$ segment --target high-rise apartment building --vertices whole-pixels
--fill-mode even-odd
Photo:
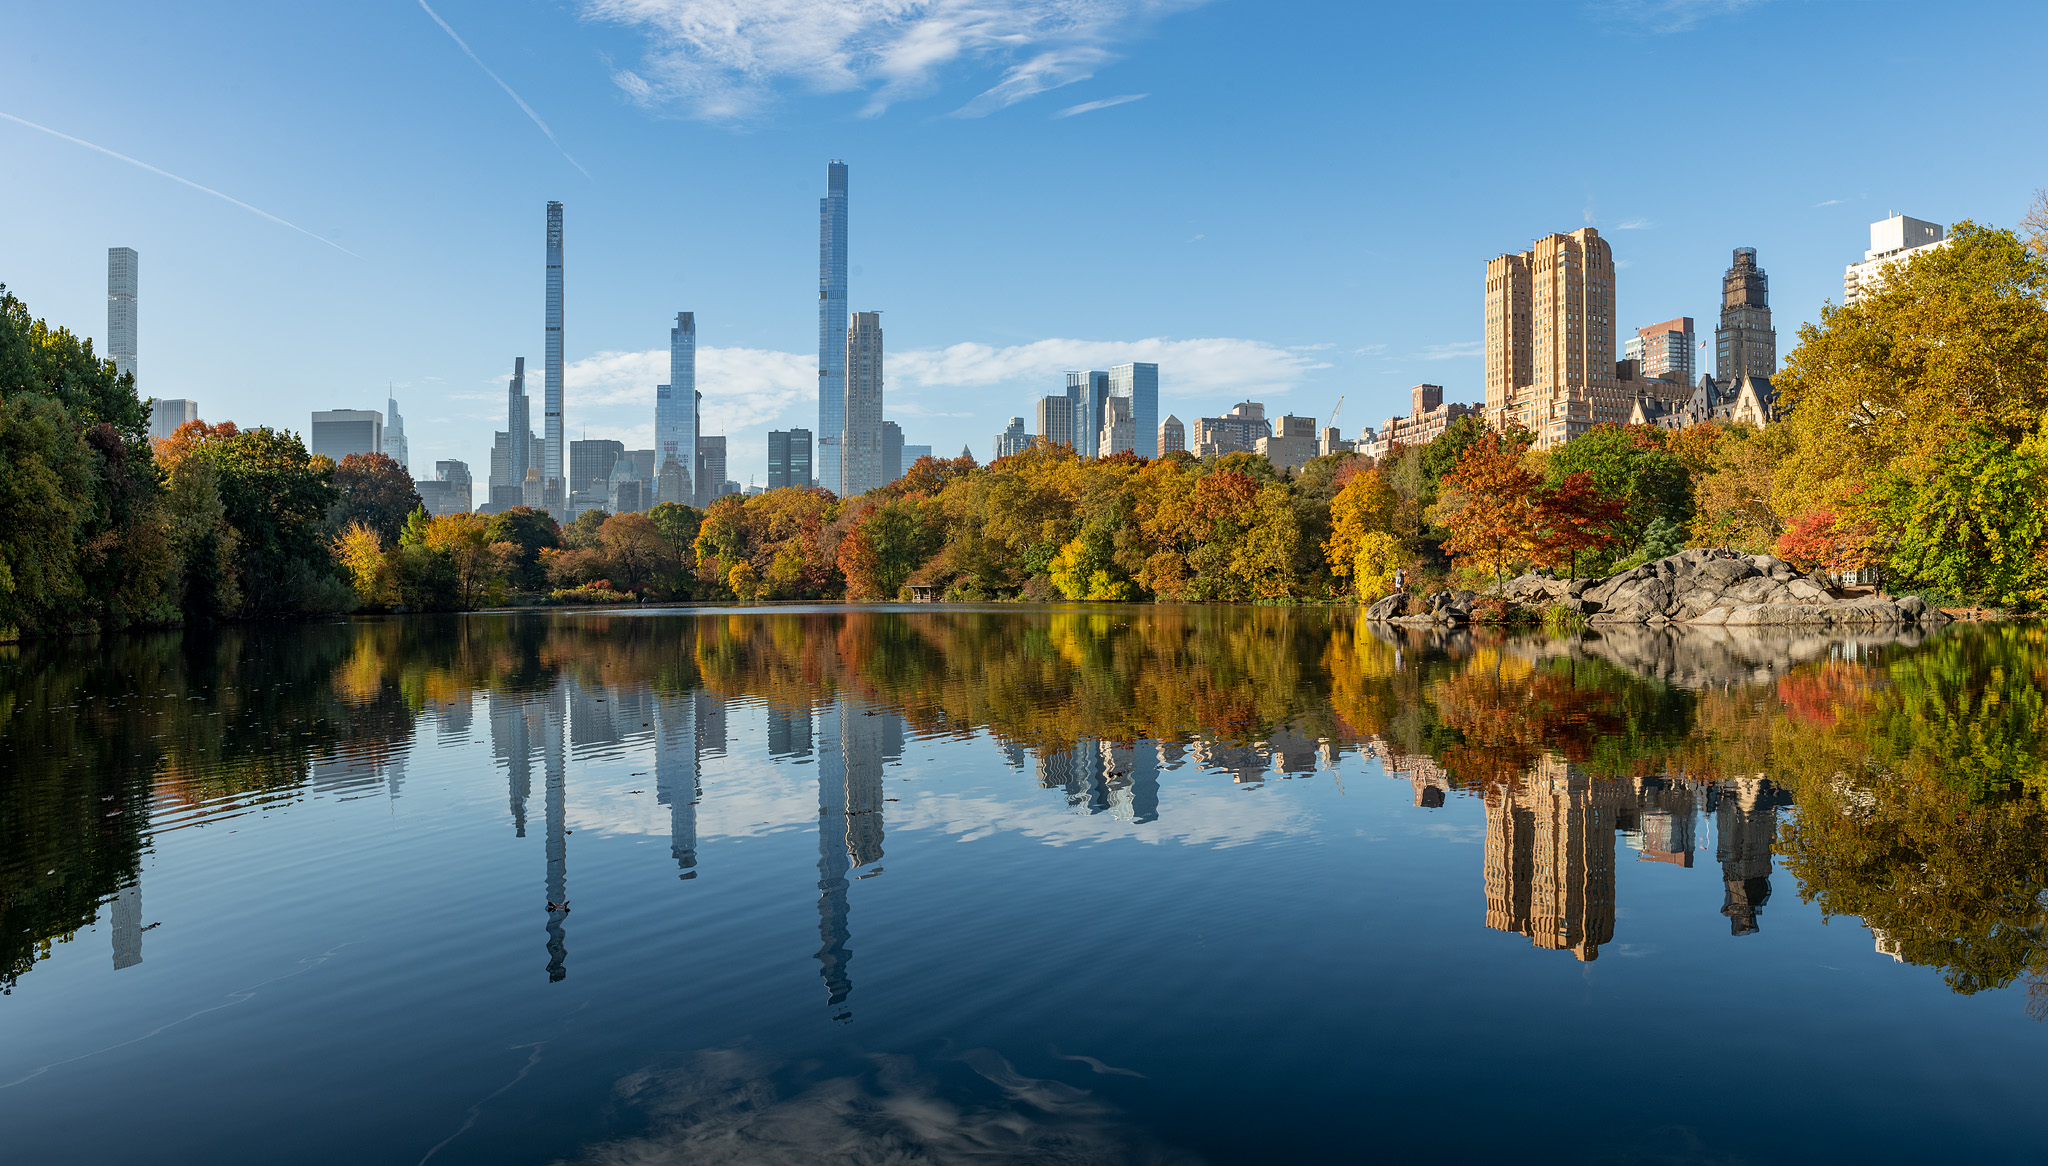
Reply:
[[[812,432],[806,429],[792,429],[787,431],[771,431],[769,435],[768,488],[808,488],[813,485],[812,468]]]
[[[552,200],[547,205],[546,228],[546,270],[544,416],[545,461],[542,470],[543,505],[551,511],[563,511],[566,501],[566,489],[563,483],[564,461],[563,373],[564,369],[563,327],[563,204]]]
[[[185,399],[157,399],[151,402],[151,439],[163,439],[171,437],[178,427],[188,422],[199,419],[196,401]]]
[[[1004,431],[996,435],[993,441],[993,455],[992,460],[1021,454],[1030,448],[1034,437],[1026,431],[1024,417],[1012,417]]]
[[[1049,443],[1056,446],[1073,444],[1073,435],[1071,423],[1072,411],[1070,397],[1062,395],[1041,397],[1034,410],[1038,433]]]
[[[386,417],[383,432],[383,453],[401,466],[409,469],[409,448],[404,429],[403,421],[394,398],[387,398]]]
[[[1109,396],[1129,399],[1133,434],[1132,450],[1140,457],[1148,458],[1157,457],[1158,403],[1158,364],[1135,362],[1114,366],[1109,372]]]
[[[903,448],[903,463],[906,471],[920,460],[932,456],[933,447],[928,444],[906,444]]]
[[[1681,385],[1691,385],[1696,372],[1694,319],[1690,317],[1679,317],[1639,329],[1624,341],[1623,359],[1637,361],[1637,372],[1643,377],[1669,380]]]
[[[312,411],[309,433],[311,453],[317,456],[327,456],[337,463],[350,454],[382,453],[383,444],[383,414],[373,410],[344,410]]]
[[[1158,441],[1158,456],[1165,456],[1172,453],[1186,451],[1185,427],[1177,417],[1170,414],[1159,426]]]
[[[661,481],[656,492],[663,501],[689,502],[695,497],[694,462],[697,434],[694,313],[679,311],[670,334],[669,383],[656,386],[655,452],[658,476],[675,476],[676,482]]]
[[[894,482],[902,477],[904,466],[904,447],[902,430],[898,423],[891,421],[884,421],[883,426],[882,460],[885,484]]]
[[[1942,225],[1892,213],[1887,219],[1870,224],[1870,246],[1862,262],[1846,265],[1844,282],[1844,305],[1855,304],[1863,293],[1873,289],[1883,281],[1885,270],[1895,264],[1909,262],[1912,257],[1947,243]]]
[[[597,500],[586,504],[586,508],[602,507],[604,498],[609,492],[609,482],[616,464],[626,451],[622,442],[608,439],[588,439],[570,442],[568,485],[572,495],[585,494]]]
[[[1317,427],[1314,418],[1282,415],[1271,436],[1258,439],[1254,449],[1269,460],[1275,469],[1288,470],[1298,469],[1317,456]]]
[[[1562,443],[1600,423],[1624,421],[1632,401],[1616,379],[1614,304],[1615,270],[1610,246],[1593,227],[1539,239],[1527,253],[1501,255],[1488,263],[1486,275],[1486,410],[1495,425],[1519,424],[1535,432],[1539,449]]]
[[[1265,418],[1263,403],[1245,401],[1234,406],[1227,416],[1197,418],[1194,425],[1193,450],[1197,456],[1206,457],[1237,451],[1252,451],[1259,439],[1272,436],[1271,423]]]
[[[1073,448],[1083,457],[1093,457],[1099,446],[1106,401],[1109,395],[1109,373],[1105,371],[1068,371],[1067,376],[1067,393],[1070,414],[1069,427]]]
[[[844,423],[839,447],[842,497],[852,497],[883,485],[883,335],[878,312],[853,313],[846,337],[844,368],[845,393],[843,409]]]
[[[472,481],[468,464],[459,460],[443,460],[436,463],[435,479],[415,481],[415,488],[427,512],[434,517],[468,512],[472,507]]]
[[[727,442],[724,436],[709,436],[699,435],[696,442],[697,495],[695,505],[705,508],[725,492],[727,465]]]
[[[506,485],[511,492],[507,505],[522,505],[523,489],[530,468],[534,468],[530,442],[520,440],[531,435],[530,400],[525,390],[523,357],[516,357],[514,372],[508,387],[507,417],[508,449]],[[494,492],[492,500],[494,506],[501,504]]]
[[[138,251],[127,247],[112,247],[108,253],[108,322],[106,346],[106,356],[115,362],[117,375],[130,375],[136,373],[137,339]]]
[[[841,439],[847,427],[846,406],[849,304],[848,291],[848,176],[846,164],[836,160],[828,163],[827,195],[820,202],[818,423],[817,428],[817,480],[829,488],[843,489]]]
[[[1716,381],[1725,386],[1738,386],[1744,377],[1770,378],[1776,376],[1776,337],[1771,322],[1766,274],[1756,263],[1756,249],[1749,247],[1734,248],[1732,266],[1724,273],[1723,300],[1716,336]]]

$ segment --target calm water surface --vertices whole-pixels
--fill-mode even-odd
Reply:
[[[1347,612],[1156,607],[943,609],[405,618],[0,649],[0,1117],[8,1162],[274,1163],[1788,1161],[2039,1161],[2048,1035],[2047,643],[2034,627],[1961,627],[1907,640],[1635,634],[1573,640],[1372,633]]]

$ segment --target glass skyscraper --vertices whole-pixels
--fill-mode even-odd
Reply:
[[[697,450],[694,313],[679,311],[670,338],[670,383],[656,387],[655,458],[659,479],[657,498],[662,501],[694,503],[697,488],[692,475]]]
[[[820,205],[819,335],[819,364],[816,480],[835,490],[842,486],[842,459],[840,445],[845,428],[846,352],[848,321],[847,166],[836,160],[828,163],[828,190]]]
[[[1109,373],[1101,371],[1068,371],[1067,376],[1067,396],[1069,404],[1069,438],[1075,450],[1084,458],[1095,456],[1110,386]]]
[[[115,247],[108,251],[108,324],[105,354],[115,362],[117,374],[133,374],[136,370],[137,336],[138,253],[133,248]]]
[[[884,424],[883,335],[878,312],[855,313],[847,337],[844,410],[845,421],[841,441],[842,466],[839,495],[850,498],[887,484],[884,463]]]
[[[1108,372],[1109,396],[1130,399],[1130,410],[1133,427],[1133,450],[1139,457],[1148,458],[1158,457],[1158,365],[1154,363],[1129,363],[1115,366]]]
[[[544,504],[550,511],[562,511],[566,505],[566,490],[563,483],[564,464],[563,385],[563,204],[556,201],[547,203],[544,399],[544,463],[541,474]]]

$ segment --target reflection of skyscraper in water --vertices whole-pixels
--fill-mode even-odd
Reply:
[[[1730,920],[1731,935],[1740,936],[1758,932],[1757,916],[1769,898],[1772,849],[1775,840],[1777,809],[1784,795],[1767,780],[1759,778],[1736,778],[1719,783],[1708,792],[1717,816],[1717,859],[1722,865],[1725,893],[1722,914]]]
[[[700,760],[706,757],[723,757],[727,751],[727,709],[723,698],[715,693],[699,692],[694,697],[696,704],[696,737]]]
[[[493,691],[488,698],[493,756],[506,764],[510,808],[517,837],[525,837],[526,828],[526,801],[530,794],[531,760],[536,727],[533,722],[538,711],[530,697],[523,694]]]
[[[685,880],[696,878],[696,804],[700,795],[697,743],[697,703],[691,698],[657,697],[654,708],[656,789],[658,802],[670,807],[672,851]]]
[[[612,695],[602,688],[568,680],[563,683],[569,688],[568,701],[571,716],[568,744],[580,753],[585,750],[617,744],[620,740],[619,726],[613,715]]]
[[[1540,948],[1571,951],[1580,961],[1596,959],[1599,945],[1611,941],[1614,933],[1614,831],[1616,810],[1625,793],[1618,783],[1594,781],[1577,766],[1547,758],[1533,768],[1518,789],[1494,793],[1488,798],[1485,867],[1488,928],[1524,934]]]
[[[830,1005],[840,1006],[850,995],[849,871],[873,863],[883,857],[883,770],[887,763],[901,758],[904,738],[902,720],[892,712],[833,702],[819,717],[818,751],[819,785],[820,963]]]
[[[1697,819],[1696,783],[1659,776],[1644,776],[1635,779],[1635,804],[1620,811],[1618,823],[1628,841],[1638,852],[1638,860],[1664,863],[1689,868],[1694,864],[1695,826]]]
[[[543,728],[543,761],[545,780],[546,836],[547,949],[549,953],[548,973],[551,983],[566,977],[566,949],[565,920],[567,915],[565,824],[565,694],[559,683],[547,696]]]
[[[804,758],[812,755],[811,739],[812,719],[810,708],[806,707],[795,709],[769,709],[767,713],[768,752],[771,758]]]
[[[138,872],[124,882],[112,902],[112,960],[114,969],[119,970],[142,963],[142,938],[143,930]]]
[[[1151,822],[1158,818],[1159,775],[1159,756],[1156,746],[1152,742],[1138,741],[1132,747],[1106,746],[1108,764],[1109,808],[1112,817],[1137,823]]]
[[[1038,756],[1036,768],[1041,788],[1060,789],[1065,793],[1068,805],[1083,814],[1093,815],[1108,810],[1110,803],[1105,767],[1109,746],[1094,738],[1078,738],[1070,748],[1052,751]]]

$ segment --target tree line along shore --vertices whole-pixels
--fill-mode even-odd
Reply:
[[[1607,574],[1697,546],[1776,555],[1802,569],[1863,578],[1936,604],[2035,612],[2048,602],[2048,262],[2041,235],[1958,223],[1948,245],[1901,265],[1880,288],[1804,327],[1777,380],[1779,416],[1772,425],[1602,426],[1557,448],[1533,450],[1531,435],[1464,417],[1427,445],[1396,447],[1380,460],[1339,453],[1284,473],[1256,454],[1087,459],[1046,443],[992,463],[924,458],[890,486],[845,500],[815,487],[724,497],[705,510],[668,502],[642,514],[585,513],[567,526],[529,508],[428,517],[403,466],[380,455],[316,458],[291,431],[198,421],[151,443],[146,403],[89,341],[39,319],[0,285],[0,569],[0,635],[17,637],[373,610],[456,611],[523,602],[892,600],[918,593],[965,601],[1371,602],[1390,593],[1397,570],[1415,591],[1454,586],[1484,591],[1529,568],[1575,577]]]

